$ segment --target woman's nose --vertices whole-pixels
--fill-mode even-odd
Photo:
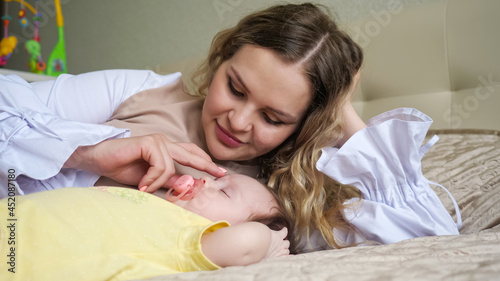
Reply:
[[[252,111],[250,108],[246,107],[241,107],[239,108],[233,109],[233,110],[229,112],[228,116],[230,125],[233,130],[236,131],[249,131],[252,127]]]

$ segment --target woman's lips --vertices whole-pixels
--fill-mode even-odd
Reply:
[[[232,135],[223,128],[216,122],[216,135],[219,140],[227,146],[230,147],[238,147],[242,145],[244,143]]]

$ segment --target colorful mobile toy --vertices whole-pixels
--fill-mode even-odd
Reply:
[[[63,18],[60,4],[60,0],[55,0],[56,16],[56,20],[58,28],[58,37],[59,35],[58,41],[49,58],[48,63],[47,75],[56,76],[63,73],[67,73],[66,64],[65,40],[64,35],[64,22]]]
[[[35,28],[34,31],[34,37],[32,40],[28,40],[25,44],[25,48],[30,55],[30,60],[29,64],[31,72],[41,74],[46,68],[46,63],[42,59],[41,54],[41,50],[39,32],[38,28],[39,26],[39,22],[41,18],[41,13],[38,12],[38,4],[39,0],[35,0],[35,10],[33,19]],[[22,8],[24,3],[22,3]]]
[[[4,28],[4,37],[1,39],[0,44],[0,66],[2,66],[6,64],[17,44],[17,38],[14,36],[8,36],[8,28],[9,24],[12,19],[13,18],[9,16],[8,11],[8,2],[10,1],[5,1],[5,15],[1,17],[3,22]]]
[[[34,35],[33,39],[26,41],[25,47],[30,56],[29,65],[31,72],[43,74],[45,71],[47,75],[57,76],[62,73],[67,73],[63,23],[63,17],[59,0],[55,0],[56,16],[56,20],[58,28],[58,41],[50,56],[47,64],[42,60],[39,31],[39,23],[42,16],[40,12],[38,12],[38,4],[40,0],[35,0],[35,8],[34,8],[23,0],[4,0],[5,4],[5,14],[2,18],[4,29],[4,37],[0,42],[0,67],[6,64],[17,44],[18,39],[14,36],[8,36],[8,28],[9,24],[12,19],[8,13],[8,2],[15,1],[20,3],[21,7],[18,14],[20,26],[24,28],[29,27],[29,21],[26,16],[26,7],[33,13]]]

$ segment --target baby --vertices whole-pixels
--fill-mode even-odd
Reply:
[[[235,174],[215,179],[208,177],[193,179],[190,175],[174,176],[166,185],[172,187],[167,194],[167,200],[187,210],[213,221],[219,221],[223,220],[229,222],[233,227],[226,229],[227,234],[223,236],[222,231],[202,236],[202,248],[204,253],[211,261],[220,266],[243,265],[257,262],[266,257],[273,257],[288,254],[289,241],[285,239],[287,235],[287,225],[289,224],[272,191],[255,179],[247,176]],[[225,244],[230,254],[222,250],[219,244]],[[237,241],[236,237],[245,237],[252,240]],[[245,247],[238,245],[240,241]],[[207,238],[212,236],[217,238]]]
[[[200,270],[212,270],[222,267],[255,263],[267,257],[275,257],[288,254],[287,226],[288,222],[272,192],[257,180],[243,175],[228,175],[218,179],[204,178],[195,180],[187,176],[176,177],[172,183],[173,187],[168,197],[174,204],[153,195],[133,189],[113,187],[65,188],[21,196],[6,198],[0,201],[0,221],[12,223],[0,229],[0,255],[15,272],[0,271],[0,280],[11,280],[4,277],[16,277],[20,280],[39,279],[43,276],[48,280],[108,280],[137,279],[172,273]]]

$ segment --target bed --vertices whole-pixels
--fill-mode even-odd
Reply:
[[[399,107],[414,107],[430,116],[434,121],[428,136],[437,135],[441,138],[427,153],[422,161],[423,173],[430,180],[441,184],[451,192],[459,205],[463,221],[459,236],[421,237],[387,245],[367,246],[316,252],[273,259],[245,267],[232,267],[210,272],[194,272],[151,278],[147,280],[440,280],[500,280],[500,121],[500,82],[500,54],[500,33],[498,29],[500,19],[496,14],[500,9],[500,0],[453,0],[407,1],[387,0],[387,9],[372,12],[364,19],[344,23],[345,27],[364,49],[366,58],[359,87],[354,100],[355,109],[366,120],[382,112]],[[437,186],[435,190],[452,216],[456,218],[454,206],[448,195]],[[190,62],[174,64],[173,70],[183,66],[189,74]]]

